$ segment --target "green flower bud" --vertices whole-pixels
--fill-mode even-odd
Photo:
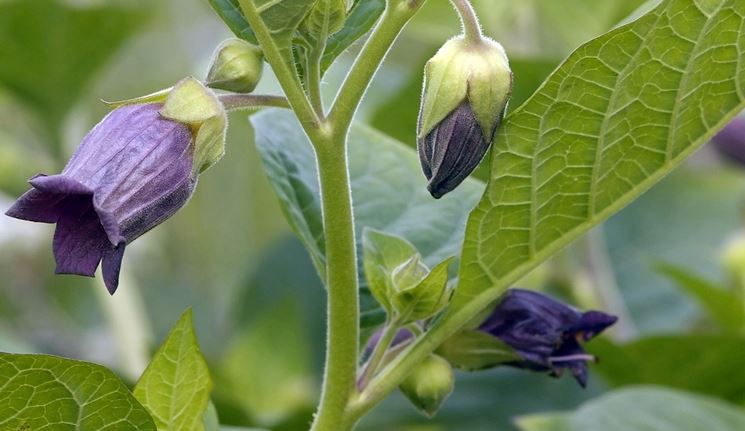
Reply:
[[[725,245],[721,255],[721,261],[725,268],[733,278],[740,279],[745,272],[745,232],[737,232]]]
[[[419,365],[404,381],[399,387],[403,394],[416,406],[418,410],[428,417],[433,417],[450,394],[454,387],[454,377],[451,365],[444,359],[435,355],[430,355],[423,361]]]
[[[348,0],[317,0],[315,5],[300,24],[299,31],[304,37],[311,40],[326,39],[340,30],[343,26],[346,20],[347,12],[350,6]]]
[[[425,278],[429,272],[429,270],[426,265],[422,262],[419,254],[416,254],[394,269],[392,276],[393,285],[396,291],[402,291],[413,287],[420,283]]]
[[[417,133],[418,148],[423,170],[429,182],[428,189],[436,199],[458,186],[476,167],[487,151],[504,114],[512,90],[512,75],[506,55],[501,45],[494,41],[486,38],[478,42],[470,41],[462,36],[449,40],[425,66],[425,80]]]
[[[405,324],[429,318],[433,316],[440,311],[449,303],[450,293],[447,288],[448,280],[448,268],[453,259],[452,257],[447,259],[436,266],[430,271],[421,261],[418,253],[395,270],[392,275],[393,283],[393,290],[390,301],[401,323]]]
[[[262,75],[263,69],[263,55],[260,48],[240,39],[232,38],[222,42],[216,50],[207,78],[207,85],[212,88],[241,93],[250,93],[255,89]]]

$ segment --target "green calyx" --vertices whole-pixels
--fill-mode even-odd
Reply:
[[[227,116],[224,108],[214,93],[194,78],[188,77],[178,82],[168,94],[160,113],[164,117],[188,125],[194,135],[194,175],[199,174],[213,165],[224,155],[225,139],[227,124]]]
[[[216,49],[207,78],[206,85],[212,88],[239,93],[250,93],[255,89],[261,78],[263,71],[263,55],[260,48],[240,39],[232,38],[224,41]]]
[[[451,393],[454,387],[454,379],[453,370],[450,364],[442,358],[433,354],[427,357],[401,384],[399,388],[404,394],[417,408],[421,412],[428,417],[433,417]]]
[[[477,42],[469,41],[463,36],[458,36],[445,43],[436,54],[425,66],[425,79],[419,123],[418,137],[422,138],[428,134],[455,109],[464,102],[469,102],[485,138],[490,139],[503,117],[512,89],[512,74],[506,54],[500,44],[488,38],[484,38]]]
[[[448,286],[448,268],[454,258],[449,258],[438,264],[431,271],[421,260],[421,256],[410,242],[397,236],[367,228],[363,232],[363,264],[370,291],[385,309],[391,318],[401,325],[430,318],[443,309],[449,303],[450,293]]]

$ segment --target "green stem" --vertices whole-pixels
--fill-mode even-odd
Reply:
[[[330,141],[316,147],[323,213],[323,221],[325,238],[328,315],[326,362],[321,400],[314,422],[311,429],[315,431],[340,430],[352,428],[345,418],[347,403],[356,392],[356,376],[358,360],[359,328],[359,304],[356,259],[355,237],[345,140],[343,137],[339,142]]]
[[[395,357],[370,383],[361,395],[354,400],[348,407],[348,417],[357,420],[370,410],[401,383],[414,369],[418,364],[459,329],[468,323],[486,305],[473,302],[440,320],[412,345]]]
[[[394,320],[389,319],[384,326],[383,332],[373,350],[361,376],[358,382],[358,389],[363,390],[367,386],[370,380],[378,369],[385,354],[398,331],[401,326]]]
[[[324,118],[324,113],[323,100],[321,92],[321,59],[326,46],[325,37],[321,39],[318,45],[312,48],[308,56],[307,63],[307,74],[306,81],[311,104],[319,117]]]
[[[321,122],[311,105],[300,84],[296,73],[285,60],[274,41],[271,33],[264,23],[255,5],[253,0],[238,0],[244,15],[262,48],[265,57],[270,64],[293,110],[306,131],[313,128],[318,129]]]
[[[264,107],[268,107],[291,108],[287,98],[282,96],[229,93],[219,95],[218,98],[227,111],[232,111],[258,109]]]
[[[451,2],[456,9],[461,19],[465,38],[469,41],[476,44],[481,42],[483,38],[481,27],[479,23],[478,18],[469,0],[451,0]]]
[[[362,49],[348,73],[342,86],[337,95],[329,116],[329,121],[338,133],[344,133],[348,130],[358,106],[387,53],[406,24],[422,6],[424,0],[389,0],[386,10]]]

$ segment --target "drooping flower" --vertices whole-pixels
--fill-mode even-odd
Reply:
[[[487,38],[476,41],[460,36],[450,40],[427,62],[417,133],[417,146],[423,171],[429,183],[427,188],[433,197],[439,198],[455,188],[475,169],[490,147],[492,139],[503,118],[512,90],[512,73],[504,50],[500,44]]]
[[[552,376],[559,377],[567,368],[583,388],[587,381],[587,362],[596,359],[584,351],[581,343],[589,340],[616,322],[617,317],[598,311],[582,312],[543,294],[532,291],[517,289],[509,289],[478,329],[496,337],[515,350],[523,360],[506,364],[537,371],[549,371]]]
[[[52,246],[57,266],[56,273],[93,276],[100,263],[107,290],[113,294],[117,288],[120,269],[125,248],[129,243],[170,217],[188,201],[194,190],[199,172],[215,161],[222,148],[222,136],[206,136],[194,131],[194,126],[206,127],[208,121],[181,122],[172,118],[178,115],[184,98],[199,105],[197,94],[205,88],[185,79],[177,86],[163,103],[148,103],[121,106],[113,111],[87,134],[60,175],[36,175],[29,181],[32,188],[18,199],[6,214],[11,217],[36,222],[57,223]]]

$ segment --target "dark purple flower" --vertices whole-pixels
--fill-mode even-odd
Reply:
[[[485,137],[472,109],[470,103],[462,103],[430,132],[418,141],[418,149],[420,160],[425,176],[429,182],[427,188],[431,195],[438,199],[455,188],[466,179],[477,166],[488,150],[491,142],[491,136]]]
[[[740,165],[745,165],[745,116],[741,115],[732,120],[729,124],[716,135],[712,139],[715,149],[721,154]]]
[[[538,371],[550,371],[552,376],[559,377],[568,368],[580,385],[584,387],[587,381],[587,361],[596,360],[593,356],[586,354],[580,343],[589,340],[616,322],[617,318],[599,311],[581,312],[546,295],[528,290],[510,289],[504,295],[492,312],[479,329],[496,337],[511,347],[522,357],[522,361],[506,364]]]
[[[109,292],[113,294],[117,288],[120,268],[125,246],[141,235],[169,218],[188,201],[195,187],[196,179],[193,158],[193,137],[189,127],[181,123],[163,118],[160,114],[161,103],[122,106],[113,111],[88,133],[62,172],[57,175],[38,175],[29,181],[33,188],[20,197],[7,212],[8,216],[31,221],[57,224],[53,242],[53,251],[57,265],[56,273],[93,276],[101,261],[104,281]]]

